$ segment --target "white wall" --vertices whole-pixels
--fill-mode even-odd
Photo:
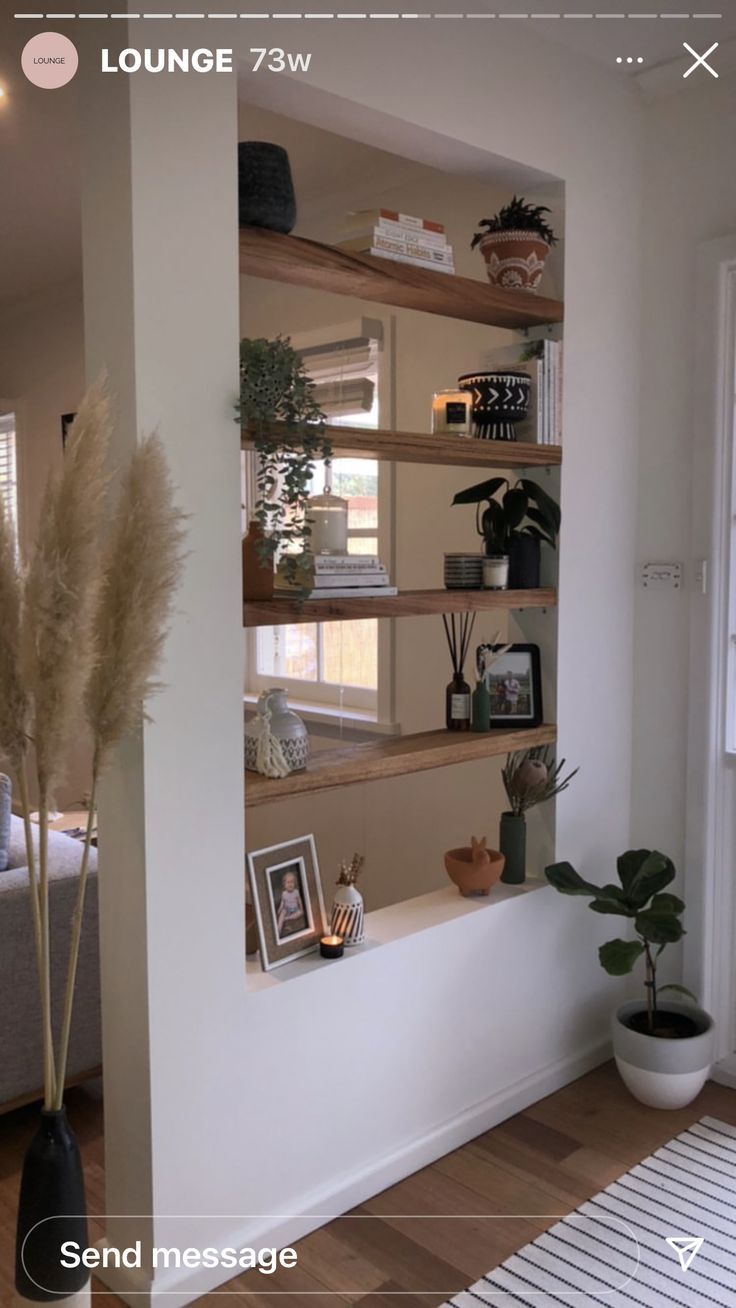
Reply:
[[[681,592],[650,592],[637,587],[635,628],[634,739],[632,786],[632,840],[635,845],[657,846],[669,852],[681,870],[684,866],[684,840],[688,686],[706,673],[703,665],[689,666],[689,598],[695,587],[695,563],[690,554],[692,462],[703,434],[693,402],[695,343],[696,262],[699,243],[736,232],[736,174],[730,164],[736,107],[736,82],[725,76],[718,82],[664,96],[646,107],[646,159],[643,216],[643,270],[642,403],[637,540],[637,562],[672,560],[685,564],[685,589]],[[696,886],[698,868],[689,871]]]
[[[113,1066],[123,1077],[107,1141],[116,1162],[141,1149],[158,1215],[151,1227],[162,1243],[198,1243],[203,1231],[196,1219],[162,1214],[297,1212],[317,1203],[322,1213],[357,1200],[573,1076],[603,1051],[613,988],[598,968],[593,915],[543,889],[443,922],[339,964],[265,989],[246,989],[242,963],[242,812],[233,787],[240,732],[240,631],[227,606],[235,604],[239,519],[235,444],[229,463],[220,444],[211,470],[198,443],[228,372],[228,333],[235,334],[234,232],[228,169],[234,166],[234,136],[199,82],[187,102],[177,78],[137,84],[132,125],[132,188],[139,240],[134,327],[107,311],[109,349],[128,367],[132,333],[141,332],[135,360],[146,420],[158,415],[187,501],[197,512],[185,600],[194,627],[178,619],[171,651],[172,690],[160,705],[152,756],[125,775],[144,788],[146,848],[137,847],[132,892],[145,912],[145,943],[122,899],[120,858],[111,895],[124,914],[117,920],[103,901],[103,941],[112,951],[117,989],[107,992],[106,1035]],[[395,147],[409,154],[426,144],[425,128],[556,174],[567,182],[565,529],[561,555],[559,713],[561,747],[582,773],[558,807],[558,851],[589,870],[607,869],[628,839],[631,779],[630,722],[637,369],[639,116],[631,87],[522,30],[399,26],[389,42],[376,25],[360,25],[360,61],[345,58],[346,26],[326,23],[315,30],[312,83],[340,97],[314,108],[343,131],[356,118],[366,133],[391,130]],[[231,1218],[207,1224],[207,1243],[253,1234],[259,1220]],[[122,1168],[108,1187],[109,1208],[132,1203],[134,1174]],[[124,1061],[135,1035],[122,1019],[129,991],[148,1056]],[[222,23],[219,40],[248,49],[267,34]],[[88,123],[102,171],[110,134],[103,114]],[[183,325],[183,284],[201,311],[196,329]],[[284,22],[278,39],[297,50],[306,28]],[[201,1281],[164,1300],[174,1306],[202,1293]],[[128,939],[145,965],[125,973],[123,962]],[[207,744],[196,790],[191,755]],[[99,263],[101,284],[90,288],[100,312],[106,272]],[[299,1128],[298,1097],[309,1107],[309,1130]],[[272,78],[269,93],[290,96],[292,85]],[[107,839],[123,841],[130,831],[113,821]],[[146,39],[167,43],[152,24]],[[227,439],[217,418],[212,441]]]

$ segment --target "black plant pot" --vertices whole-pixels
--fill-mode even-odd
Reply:
[[[283,147],[268,142],[248,141],[238,144],[238,171],[239,223],[241,227],[250,226],[264,228],[286,234],[292,230],[296,221],[296,202],[288,155]]]
[[[56,1111],[42,1110],[40,1125],[28,1148],[24,1160],[18,1210],[15,1283],[18,1294],[35,1302],[51,1302],[71,1296],[84,1288],[90,1277],[89,1269],[81,1265],[73,1269],[61,1266],[61,1245],[67,1241],[74,1241],[83,1249],[87,1247],[87,1226],[85,1192],[80,1154],[76,1139],[63,1109]]]
[[[459,389],[472,393],[473,436],[481,439],[515,441],[514,424],[527,416],[531,390],[531,380],[528,373],[514,370],[490,370],[461,376],[458,381]]]
[[[526,877],[526,824],[524,815],[516,815],[511,812],[504,812],[501,816],[500,824],[499,847],[505,858],[504,869],[500,880],[507,884],[523,884]]]
[[[508,581],[509,589],[535,589],[540,587],[540,568],[541,556],[540,541],[531,535],[519,534],[512,539],[509,549],[509,576]]]

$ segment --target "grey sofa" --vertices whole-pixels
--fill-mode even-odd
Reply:
[[[0,1112],[39,1097],[43,1074],[39,992],[36,969],[27,861],[22,819],[12,817],[9,868],[0,873]],[[99,1070],[101,1059],[97,886],[97,852],[92,849],[75,996],[75,1010],[68,1068],[68,1081],[78,1080]],[[55,1033],[58,1039],[67,963],[70,921],[74,903],[83,848],[81,842],[51,830],[49,834],[49,900]]]

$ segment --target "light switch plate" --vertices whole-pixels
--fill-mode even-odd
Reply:
[[[650,589],[664,589],[677,590],[682,589],[683,577],[683,565],[678,562],[663,562],[659,563],[645,563],[642,568],[641,578],[643,587]]]

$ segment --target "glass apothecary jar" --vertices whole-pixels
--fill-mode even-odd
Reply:
[[[330,488],[326,486],[324,493],[309,498],[308,516],[311,523],[311,551],[315,555],[347,554],[348,536],[348,501],[332,492]]]

